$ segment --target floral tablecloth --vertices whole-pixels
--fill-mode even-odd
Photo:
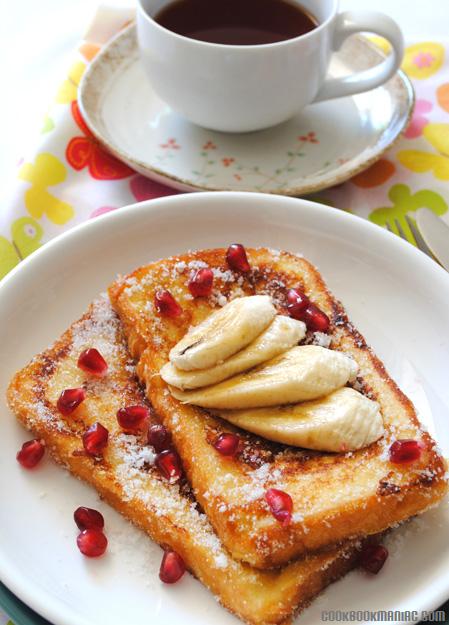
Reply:
[[[3,206],[0,215],[0,278],[21,260],[53,237],[81,222],[131,203],[174,193],[172,189],[143,177],[104,151],[90,133],[81,116],[76,100],[78,84],[85,69],[105,41],[129,21],[131,12],[109,11],[103,7],[77,51],[66,78],[57,91],[48,111],[33,149],[22,158],[17,170],[17,180],[8,206]],[[318,198],[338,208],[343,208],[383,226],[397,218],[407,234],[410,228],[404,218],[407,213],[412,217],[417,208],[426,207],[449,221],[449,65],[448,52],[444,43],[434,40],[411,44],[406,50],[403,68],[413,82],[417,98],[415,111],[410,126],[398,143],[368,170],[356,176],[347,183],[320,193]]]
[[[173,189],[145,178],[104,151],[88,130],[77,107],[77,89],[84,71],[103,44],[132,18],[130,11],[109,10],[102,7],[75,55],[64,82],[60,85],[44,119],[33,149],[24,155],[17,167],[17,180],[11,194],[11,202],[0,211],[0,278],[7,274],[14,266],[53,237],[81,222],[132,203],[176,193]],[[402,67],[413,82],[417,99],[413,118],[403,137],[375,164],[343,185],[324,191],[315,197],[338,208],[342,208],[382,226],[397,219],[406,233],[410,234],[405,215],[412,217],[417,208],[426,207],[449,222],[449,47],[442,41],[420,41],[407,47]],[[13,625],[0,610],[0,625]],[[382,40],[376,40],[381,47],[387,46]]]

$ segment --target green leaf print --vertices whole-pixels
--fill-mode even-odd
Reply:
[[[398,229],[395,223],[395,219],[399,223],[410,242],[415,245],[414,238],[405,217],[407,214],[412,218],[410,214],[421,208],[428,208],[437,215],[442,215],[446,213],[448,209],[448,205],[442,196],[433,191],[424,189],[412,194],[409,187],[404,184],[395,184],[389,191],[388,196],[393,206],[382,207],[378,208],[370,213],[369,218],[372,222],[384,227],[388,224],[393,231],[398,234]]]

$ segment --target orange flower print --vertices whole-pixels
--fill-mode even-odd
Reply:
[[[381,158],[375,163],[367,169],[351,178],[351,182],[358,187],[367,189],[382,185],[394,175],[396,171],[396,168],[393,162],[385,158]]]
[[[441,108],[447,112],[449,112],[449,83],[443,83],[437,90],[437,97],[438,103]]]
[[[234,163],[235,161],[235,159],[231,157],[232,158],[227,157],[223,157],[225,158],[222,158],[222,162],[224,166],[224,167],[228,167]]]
[[[242,177],[238,174],[234,174],[234,178],[238,181],[241,181],[242,179]]]
[[[316,132],[311,131],[306,134],[307,135],[302,135],[298,137],[298,140],[304,142],[315,143],[319,143],[319,141],[316,136]]]
[[[88,61],[92,61],[101,48],[102,47],[96,44],[84,42],[80,47],[79,50],[83,57]]]
[[[176,143],[176,139],[174,138],[169,138],[166,143],[162,144],[160,144],[160,147],[164,149],[171,149],[176,150],[180,149],[181,146]]]
[[[217,148],[217,147],[213,142],[209,140],[204,144],[202,149],[205,150],[213,150]]]
[[[76,99],[71,104],[72,115],[76,123],[85,136],[74,136],[68,144],[66,150],[66,158],[69,164],[77,171],[87,167],[90,174],[94,179],[101,180],[116,180],[128,177],[135,173],[132,169],[104,150],[86,125],[82,117]]]

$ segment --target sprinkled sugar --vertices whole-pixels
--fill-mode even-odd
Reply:
[[[240,566],[228,558],[225,550],[205,515],[197,510],[197,503],[181,493],[178,484],[169,484],[162,479],[154,466],[155,454],[152,447],[141,443],[138,437],[120,432],[110,432],[108,449],[113,467],[113,478],[122,492],[121,497],[129,501],[135,500],[147,508],[149,514],[161,517],[169,514],[172,523],[188,534],[190,540],[204,550],[210,559],[210,564],[218,569],[223,569],[229,566],[235,567]],[[105,294],[93,304],[90,315],[72,326],[72,345],[69,354],[60,361],[67,364],[75,361],[80,350],[94,345],[101,351],[110,366],[108,375],[90,386],[89,391],[90,396],[109,394],[111,403],[122,402],[123,392],[130,393],[129,382],[124,382],[120,374],[124,365],[132,380],[135,370],[129,357],[126,345],[117,338],[120,334],[120,324]],[[62,430],[67,429],[67,425],[55,408],[46,406],[42,401],[35,401],[27,407],[29,412],[38,422],[52,421],[52,426]],[[41,356],[36,358],[36,362],[43,361]]]
[[[313,337],[313,344],[325,348],[329,348],[332,338],[329,334],[326,334],[322,332],[314,332]]]

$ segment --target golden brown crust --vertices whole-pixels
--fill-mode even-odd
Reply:
[[[169,546],[179,552],[194,575],[210,588],[224,606],[248,623],[255,625],[273,625],[289,621],[292,614],[306,605],[326,586],[352,568],[357,557],[357,545],[350,544],[319,555],[307,557],[276,571],[259,571],[234,560],[221,544],[205,516],[196,507],[187,485],[169,485],[149,462],[152,455],[144,437],[127,436],[120,431],[115,416],[117,409],[125,405],[146,403],[145,395],[138,384],[119,322],[107,301],[98,302],[49,349],[34,358],[32,362],[14,376],[8,390],[8,403],[23,425],[44,441],[54,459],[77,476],[93,486],[105,500],[160,544]],[[99,420],[110,431],[110,441],[102,461],[83,455],[81,437],[86,427]],[[97,345],[109,364],[109,375],[103,380],[91,380],[75,365],[81,349]],[[80,386],[86,386],[87,399],[70,417],[63,418],[56,407],[56,401],[62,389]]]
[[[345,539],[379,532],[437,503],[447,490],[446,467],[430,436],[422,430],[412,405],[389,376],[383,365],[348,319],[342,306],[330,293],[318,271],[305,259],[289,253],[260,249],[247,249],[252,271],[244,276],[227,269],[224,248],[190,253],[144,266],[112,285],[109,292],[112,302],[124,325],[131,351],[139,359],[138,372],[140,379],[146,383],[148,395],[164,422],[171,430],[198,500],[205,510],[222,541],[235,557],[261,568],[278,566],[310,550],[316,550]],[[184,334],[190,325],[199,323],[211,310],[233,296],[268,292],[273,298],[280,312],[285,314],[286,288],[301,286],[309,296],[331,319],[332,348],[346,352],[358,362],[361,372],[356,386],[380,403],[386,428],[386,436],[368,448],[357,452],[337,455],[289,449],[240,432],[245,442],[244,453],[231,460],[216,453],[211,444],[220,431],[236,431],[228,424],[198,408],[180,404],[168,392],[165,384],[157,374],[168,359],[168,351]],[[293,497],[294,505],[293,524],[283,529],[270,514],[263,497],[264,490],[271,486],[279,486]],[[419,462],[409,466],[392,465],[388,460],[388,447],[398,438],[420,438],[427,447]],[[215,290],[210,298],[192,299],[186,285],[192,271],[202,264],[211,267],[215,274]],[[154,294],[157,289],[169,289],[183,307],[183,314],[174,320],[162,318],[153,307]]]

